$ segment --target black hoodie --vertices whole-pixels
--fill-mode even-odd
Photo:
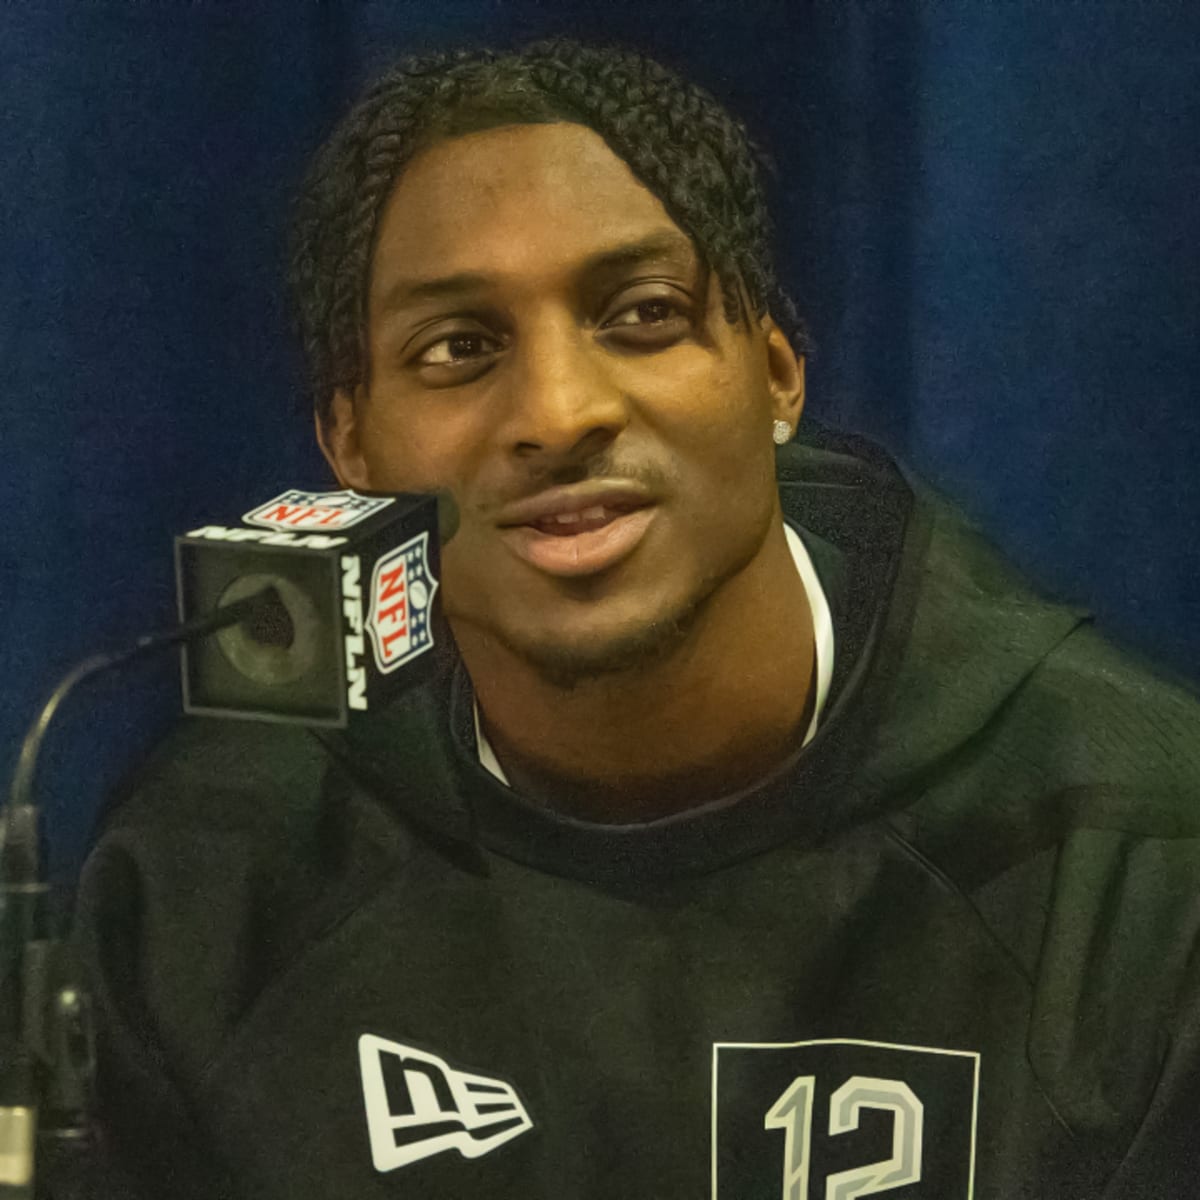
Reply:
[[[354,1197],[742,1200],[883,1194],[896,1198],[1200,1197],[1200,708],[1190,695],[1136,665],[1097,636],[1083,613],[1043,601],[1018,580],[948,504],[903,479],[885,455],[860,440],[819,432],[779,453],[784,512],[805,539],[831,601],[838,653],[831,697],[815,739],[754,789],[667,819],[633,826],[589,825],[528,803],[485,771],[473,745],[471,684],[449,646],[434,683],[337,735],[202,719],[183,723],[109,818],[80,885],[80,941],[101,1022],[100,1092],[112,1194],[297,1200]]]

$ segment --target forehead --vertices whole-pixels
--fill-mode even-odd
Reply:
[[[678,254],[692,256],[690,243],[657,199],[594,131],[574,123],[505,126],[444,141],[421,153],[407,166],[384,210],[371,269],[373,298],[408,280],[423,280],[472,273],[513,280],[562,272],[621,246],[648,240],[675,241]]]

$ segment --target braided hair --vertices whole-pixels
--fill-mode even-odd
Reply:
[[[366,296],[376,231],[383,209],[405,166],[418,152],[443,140],[504,125],[570,121],[593,129],[659,200],[720,281],[726,318],[732,323],[743,317],[743,295],[758,316],[770,310],[802,354],[810,348],[806,327],[775,278],[770,255],[770,226],[760,176],[760,157],[742,125],[704,91],[640,54],[555,39],[512,52],[462,51],[403,60],[365,92],[315,158],[293,209],[289,282],[319,417],[326,419],[335,390],[356,388],[366,375]]]

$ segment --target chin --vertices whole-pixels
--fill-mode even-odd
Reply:
[[[511,650],[554,686],[569,690],[585,682],[651,669],[671,656],[687,639],[703,606],[703,598],[678,607],[668,615],[648,621],[643,619],[619,629],[593,630],[522,631],[524,636],[503,639]]]

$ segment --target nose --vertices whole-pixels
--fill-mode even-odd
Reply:
[[[515,455],[526,459],[580,456],[601,451],[627,426],[629,418],[627,397],[605,367],[603,350],[596,345],[590,331],[564,316],[546,318],[530,329],[516,348],[512,376],[511,416],[505,438]]]

